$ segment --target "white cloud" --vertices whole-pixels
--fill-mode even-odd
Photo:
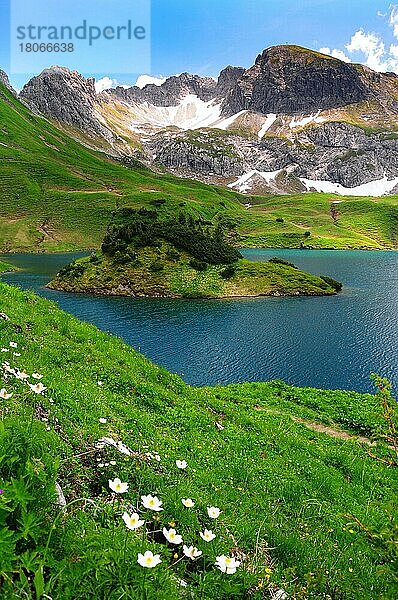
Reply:
[[[397,59],[398,61],[398,45],[391,44],[389,50],[390,55],[395,59]]]
[[[333,56],[347,62],[360,62],[375,71],[382,72],[392,71],[398,73],[398,44],[390,44],[388,47],[380,35],[373,32],[367,32],[361,28],[353,34],[350,41],[344,46],[345,50],[337,49],[331,49],[328,47],[321,48],[320,52]],[[378,11],[377,15],[385,19],[386,25],[392,28],[392,32],[395,38],[398,39],[398,4],[391,4],[388,14]]]
[[[391,5],[391,11],[389,19],[389,23],[390,25],[393,29],[393,33],[394,37],[398,38],[398,6],[396,5]]]
[[[332,49],[332,50],[328,47],[322,47],[324,48],[320,48],[319,52],[333,57],[348,63],[352,62],[350,58],[342,51],[337,49]]]
[[[144,87],[149,84],[153,84],[159,86],[163,84],[166,80],[166,78],[162,76],[158,77],[154,77],[149,75],[140,75],[137,79],[135,86],[136,86],[142,89]]]
[[[109,78],[110,77],[105,76],[95,82],[95,87],[97,94],[98,94],[103,91],[111,88],[117,85],[118,84],[117,80]]]
[[[385,44],[375,33],[366,33],[362,30],[358,30],[352,37],[350,43],[345,46],[347,50],[350,54],[357,53],[363,54],[365,58],[364,63],[370,68],[376,71],[386,71],[389,67],[389,58],[386,54]]]
[[[362,52],[368,55],[375,53],[383,55],[384,51],[384,44],[375,34],[371,33],[366,33],[362,30],[358,30],[352,37],[350,43],[345,46],[350,53],[357,51]]]
[[[115,79],[105,76],[95,82],[95,87],[97,94],[108,89],[113,88],[117,86],[127,89],[131,87],[131,84],[121,84]],[[141,88],[145,87],[145,85],[152,84],[160,86],[167,80],[164,76],[155,77],[148,75],[140,75],[134,85]]]

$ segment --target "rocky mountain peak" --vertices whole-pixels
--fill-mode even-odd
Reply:
[[[23,88],[20,95],[32,109],[51,117],[62,123],[74,126],[94,134],[105,135],[106,131],[99,122],[96,113],[97,97],[95,89],[95,82],[93,78],[86,79],[76,71],[72,71],[65,67],[53,66],[43,71],[37,76],[32,78]]]
[[[323,54],[297,46],[286,45],[269,48],[263,51],[257,58],[254,65],[244,73],[226,99],[224,105],[224,112],[232,114],[245,109],[266,114],[271,113],[298,114],[339,107],[359,102],[369,98],[371,93],[355,66]]]
[[[1,83],[7,87],[13,94],[16,94],[15,90],[12,87],[9,80],[8,75],[4,71],[0,69],[0,83]]]
[[[95,79],[91,78],[85,79],[79,72],[70,70],[69,68],[56,65],[42,71],[38,76],[32,78],[24,87],[20,95],[28,99],[33,90],[38,89],[42,91],[49,90],[54,88],[63,86],[75,91],[81,95],[85,96],[87,101],[93,106],[96,102]]]

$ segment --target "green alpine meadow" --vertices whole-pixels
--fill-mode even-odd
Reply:
[[[304,0],[297,2],[181,2],[86,2],[77,11],[71,2],[37,2],[0,8],[0,353],[0,600],[396,600],[398,596],[398,295],[398,5]],[[126,41],[124,21],[142,37]],[[138,49],[147,46],[146,64]]]
[[[1,393],[1,556],[2,598],[47,597],[69,599],[104,598],[262,598],[278,591],[295,598],[355,598],[360,588],[362,598],[394,598],[397,588],[397,554],[395,541],[398,473],[383,409],[383,398],[393,410],[393,402],[384,396],[294,388],[280,381],[211,388],[192,388],[121,342],[59,310],[54,304],[1,283],[0,309],[10,319],[0,321],[3,386]]]

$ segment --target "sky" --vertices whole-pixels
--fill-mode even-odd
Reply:
[[[33,58],[37,63],[29,62],[29,72],[14,72],[10,65],[10,3],[22,0],[0,0],[0,67],[10,74],[11,83],[18,89],[34,74],[40,73],[41,67],[53,64],[66,64],[86,76],[93,76],[100,80],[99,88],[119,84],[134,84],[139,74],[167,77],[184,71],[210,76],[217,76],[222,68],[230,64],[249,68],[259,52],[270,46],[287,43],[300,45],[334,55],[348,61],[360,62],[380,71],[398,71],[398,5],[384,0],[151,0],[92,0],[93,7],[90,12],[90,0],[31,0],[34,6],[64,5],[76,18],[81,13],[71,8],[73,2],[82,8],[82,17],[101,21],[101,16],[117,6],[112,12],[114,18],[135,11],[139,3],[150,2],[151,16],[148,32],[152,60],[138,64],[126,43],[119,48],[114,45],[98,43],[90,62],[80,54],[65,56],[59,54]],[[26,7],[29,0],[23,0]]]

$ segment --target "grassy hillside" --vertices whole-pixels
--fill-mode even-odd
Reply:
[[[379,441],[384,429],[376,396],[293,388],[280,382],[201,389],[189,388],[179,378],[159,368],[120,341],[60,311],[54,304],[0,283],[0,310],[7,313],[11,321],[0,321],[0,336],[10,368],[26,371],[34,385],[33,372],[41,375],[45,390],[38,395],[21,379],[3,373],[2,387],[14,396],[0,401],[0,574],[2,599],[51,597],[55,600],[175,599],[180,598],[222,599],[265,598],[283,588],[292,598],[392,599],[398,594],[393,574],[394,545],[375,544],[371,531],[390,530],[397,514],[398,471],[370,457],[366,440],[356,441],[354,435],[367,435]],[[194,562],[183,555],[181,544],[168,545],[161,531],[174,526],[187,545],[196,545],[203,554]],[[222,573],[214,564],[217,555],[233,556],[241,563],[234,574]],[[149,550],[160,555],[161,563],[151,570],[137,564],[137,554]],[[147,522],[136,531],[127,530],[121,515],[135,511]],[[157,512],[143,508],[140,495],[158,495],[164,510]],[[117,477],[130,486],[125,494],[112,494],[107,480]],[[63,509],[55,503],[55,480],[61,486],[67,505]],[[202,541],[197,532],[210,528],[217,537],[211,542]],[[105,436],[125,445],[98,447],[98,440]],[[388,451],[380,440],[371,451],[381,457]],[[211,505],[222,510],[219,518],[211,519],[206,512]],[[196,506],[186,509],[180,499],[192,498]],[[186,470],[177,469],[175,460],[187,460]],[[327,433],[316,432],[316,423],[329,426]],[[333,436],[347,431],[346,440]]]
[[[331,196],[323,194],[309,194],[296,196],[251,198],[226,189],[168,175],[156,174],[137,163],[127,167],[87,148],[70,138],[45,119],[34,115],[0,83],[0,251],[56,251],[95,248],[99,246],[114,210],[118,207],[148,207],[165,200],[160,209],[166,215],[175,215],[181,208],[209,220],[221,220],[234,223],[238,232],[235,242],[242,245],[285,247],[305,246],[347,248],[388,248],[397,247],[398,198],[346,198],[339,206],[339,217],[336,225],[331,216]],[[244,205],[249,202],[255,205],[247,210]]]
[[[288,196],[275,196],[267,198],[254,197],[248,200],[253,203],[249,223],[239,225],[243,235],[244,243],[248,246],[290,247],[327,248],[345,249],[352,248],[398,248],[398,196],[386,196],[381,198],[341,196],[334,196],[318,193],[311,193]],[[335,205],[331,203],[336,199],[340,202]],[[252,218],[257,218],[253,224]]]

